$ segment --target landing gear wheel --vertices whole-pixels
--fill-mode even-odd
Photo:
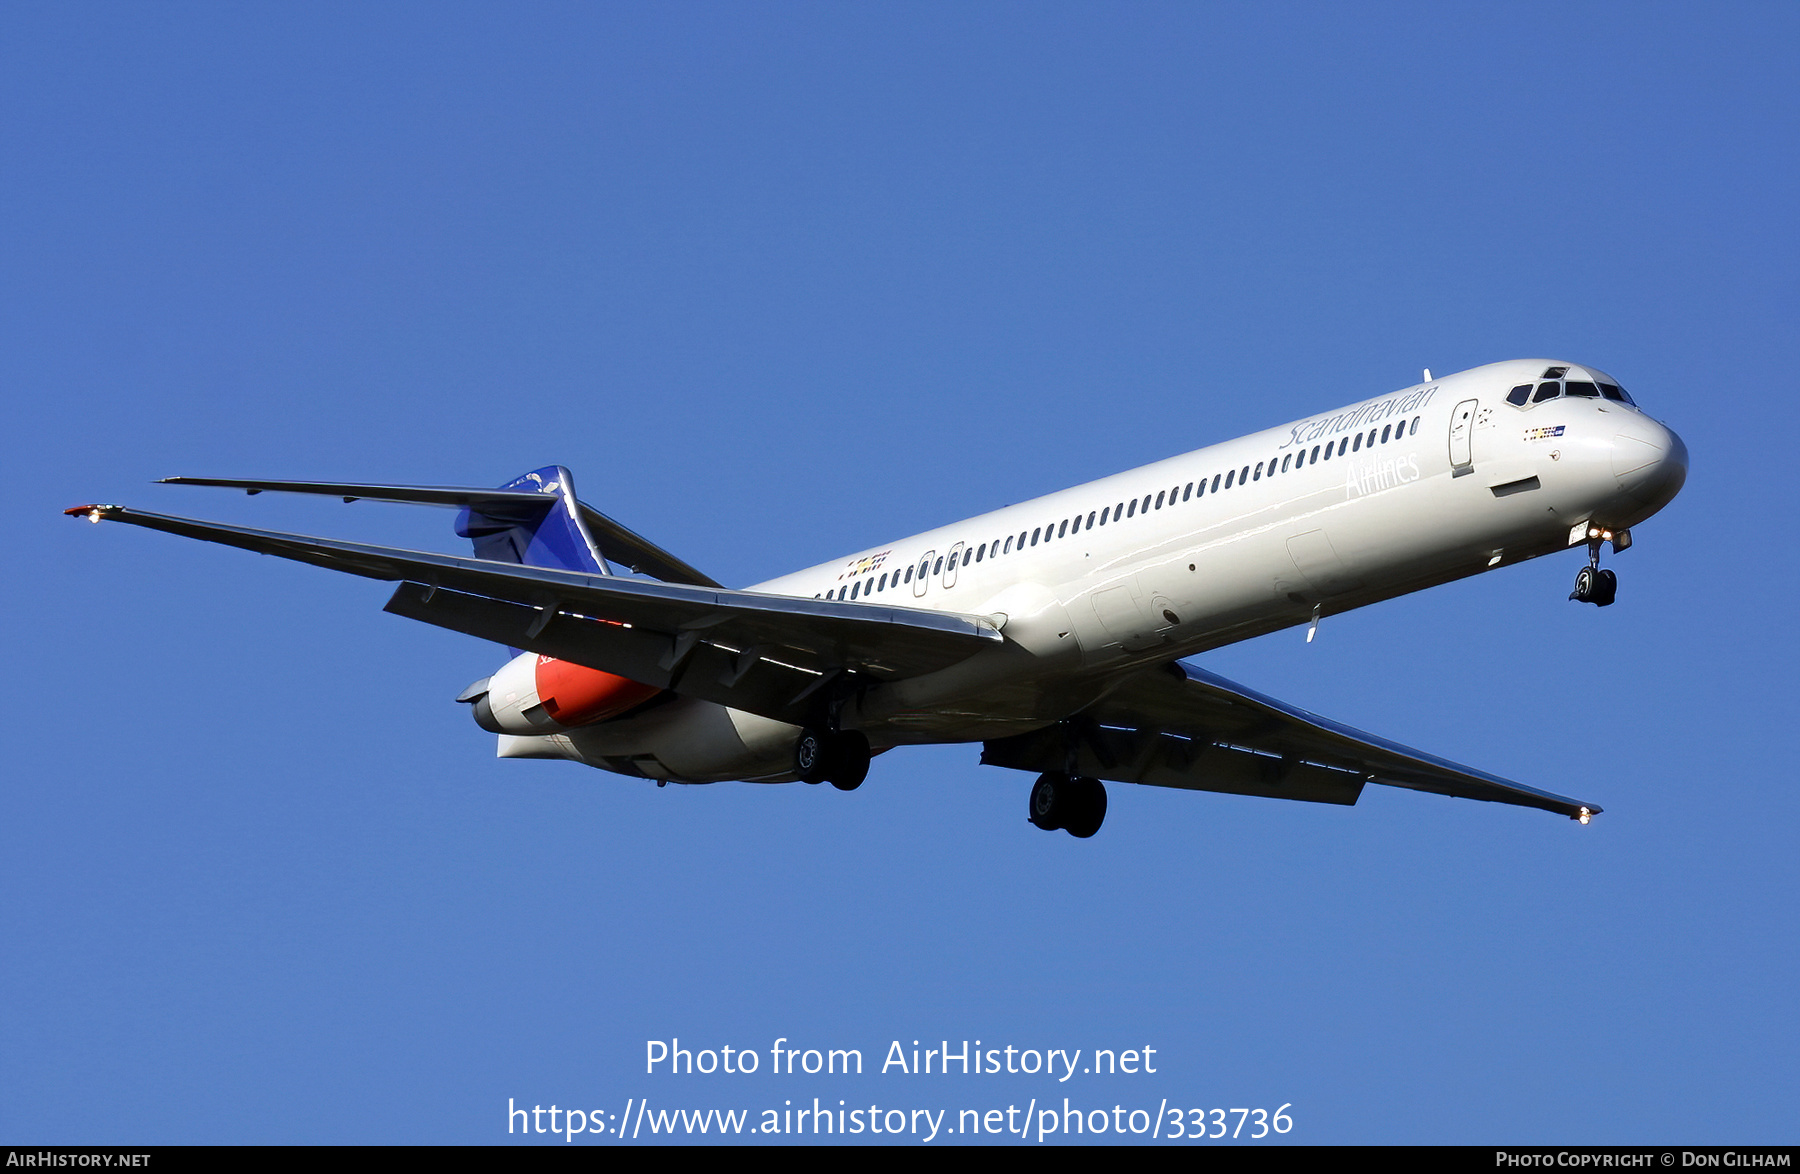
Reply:
[[[831,771],[833,763],[833,740],[825,731],[810,728],[802,731],[794,749],[794,770],[800,779],[809,784],[816,784],[825,780]]]
[[[1570,599],[1581,602],[1592,602],[1598,579],[1597,568],[1589,566],[1581,568],[1578,572]]]
[[[827,779],[836,788],[842,791],[852,791],[858,788],[866,778],[871,760],[871,751],[867,738],[858,730],[840,732],[834,741],[833,751],[828,757]]]
[[[1041,830],[1052,831],[1062,828],[1064,818],[1074,805],[1074,784],[1068,776],[1054,773],[1044,773],[1034,784],[1028,801],[1028,820]]]
[[[1104,787],[1098,780],[1084,777],[1072,777],[1057,773],[1047,773],[1040,776],[1032,788],[1027,816],[1033,825],[1043,830],[1065,830],[1077,838],[1089,838],[1098,831],[1104,820],[1107,808],[1107,797]]]
[[[1104,820],[1107,808],[1107,795],[1103,785],[1096,779],[1083,777],[1071,780],[1075,790],[1075,808],[1065,817],[1063,826],[1075,838],[1089,838],[1099,830]]]
[[[1617,577],[1613,571],[1590,565],[1582,568],[1578,573],[1570,599],[1603,607],[1611,604],[1615,601],[1617,589]]]

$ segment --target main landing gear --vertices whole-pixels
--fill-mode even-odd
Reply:
[[[1103,785],[1097,779],[1047,772],[1039,777],[1030,794],[1028,817],[1031,823],[1043,830],[1050,831],[1061,829],[1078,838],[1089,838],[1098,831],[1104,820],[1107,808],[1107,796]]]
[[[795,745],[794,760],[795,770],[802,781],[812,784],[828,781],[840,791],[853,791],[866,779],[872,753],[867,738],[859,731],[829,731],[808,727]]]
[[[1578,572],[1570,600],[1594,604],[1601,607],[1611,605],[1615,600],[1617,589],[1617,577],[1612,570],[1599,568],[1599,555],[1602,542],[1613,537],[1610,532],[1594,527],[1589,530],[1588,546],[1590,562]],[[1615,549],[1623,549],[1616,542]]]

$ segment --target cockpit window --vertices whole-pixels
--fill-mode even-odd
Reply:
[[[1516,406],[1525,406],[1532,390],[1532,384],[1524,384],[1512,388],[1506,398],[1508,402]]]
[[[1548,367],[1540,378],[1543,379],[1560,379],[1567,374],[1568,368],[1565,366]]]
[[[1600,393],[1594,382],[1570,380],[1565,383],[1566,393],[1570,397],[1593,398],[1598,398]]]
[[[1619,385],[1601,382],[1597,385],[1605,398],[1612,400],[1626,403],[1635,406],[1634,401]]]
[[[1560,383],[1552,382],[1546,382],[1538,385],[1537,391],[1533,399],[1533,403],[1540,403],[1555,398],[1559,395],[1561,387]]]

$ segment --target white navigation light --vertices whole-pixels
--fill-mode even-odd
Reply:
[[[1591,821],[1592,814],[1589,808],[1582,806],[1577,817],[1578,821],[1583,825],[1587,825]]]
[[[102,520],[102,513],[100,509],[96,507],[88,512],[87,516],[90,523],[96,524]]]

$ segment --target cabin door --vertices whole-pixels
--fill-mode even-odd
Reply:
[[[1449,440],[1450,459],[1454,475],[1462,475],[1472,468],[1472,433],[1478,401],[1470,398],[1458,404],[1453,411],[1450,425]]]

